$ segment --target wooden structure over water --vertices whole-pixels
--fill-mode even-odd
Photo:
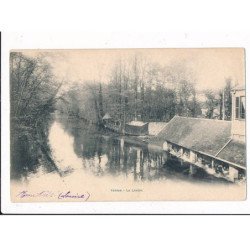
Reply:
[[[203,168],[205,170],[210,174],[221,177],[233,182],[246,179],[246,156],[245,133],[245,91],[242,89],[239,90],[235,89],[232,94],[233,99],[232,112],[232,121],[216,120],[210,119],[183,117],[175,116],[161,132],[157,136],[158,140],[162,141],[163,150],[167,151],[171,154],[185,161],[190,163],[190,167],[191,173],[197,167]]]
[[[130,123],[126,123],[125,126],[125,134],[129,135],[133,135],[140,136],[148,135],[149,131],[148,130],[149,122],[145,123],[141,121],[131,121]]]
[[[210,174],[227,179],[227,180],[232,181],[244,179],[246,170],[245,163],[245,145],[237,141],[234,141],[231,137],[231,122],[229,121],[214,120],[194,118],[176,117],[171,120],[166,128],[160,134],[160,136],[164,136],[163,150],[167,151],[171,154],[185,161],[190,163],[192,168],[196,167],[200,167],[207,171]]]
[[[122,124],[119,120],[116,120],[109,115],[110,114],[105,114],[105,115],[103,118],[104,127],[113,131],[117,133],[128,135],[137,136],[143,136],[148,135],[149,131],[149,124],[147,121],[146,123],[141,121],[132,121],[128,123],[125,123],[125,125],[123,127]]]

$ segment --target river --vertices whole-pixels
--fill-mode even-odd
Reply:
[[[164,199],[176,200],[201,199],[206,200],[217,199],[234,199],[240,193],[235,185],[207,174],[204,170],[198,169],[195,174],[190,174],[189,164],[171,156],[165,152],[153,145],[141,142],[133,137],[126,137],[102,130],[93,125],[77,119],[56,115],[52,123],[51,123],[48,135],[48,140],[54,162],[57,166],[59,171],[48,172],[42,165],[35,171],[30,172],[22,181],[22,185],[33,189],[38,186],[44,189],[50,187],[53,189],[60,188],[78,190],[85,189],[94,194],[93,200],[159,200]],[[138,191],[136,194],[130,194],[131,188]],[[241,188],[241,197],[244,197],[244,189]],[[120,195],[124,190],[127,195]],[[224,192],[231,190],[228,194]]]

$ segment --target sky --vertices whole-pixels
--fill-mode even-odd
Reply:
[[[136,55],[151,63],[157,63],[163,66],[181,62],[187,65],[189,69],[193,72],[197,85],[196,86],[198,90],[212,89],[217,90],[222,88],[225,84],[225,78],[231,77],[234,84],[238,84],[241,85],[245,83],[245,52],[243,48],[220,48],[216,49],[110,49],[62,50],[25,50],[21,51],[28,56],[36,56],[42,53],[51,64],[53,67],[54,74],[58,77],[59,80],[63,80],[67,83],[76,82],[82,82],[91,80],[102,81],[106,82],[114,64],[119,60],[128,61]]]

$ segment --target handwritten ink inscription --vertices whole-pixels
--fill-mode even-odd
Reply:
[[[73,200],[78,199],[82,201],[86,201],[89,199],[90,195],[88,192],[84,193],[74,193],[70,191],[62,192],[55,193],[50,191],[43,191],[35,193],[32,193],[26,190],[24,190],[17,194],[17,198],[18,197],[22,199],[29,198],[55,198],[59,200],[71,199]]]

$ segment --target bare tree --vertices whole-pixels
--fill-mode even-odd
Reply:
[[[43,159],[46,161],[47,165],[56,170],[58,170],[50,155],[50,150],[47,141],[47,137],[49,117],[55,108],[55,103],[58,98],[58,92],[61,85],[54,78],[50,66],[45,60],[40,57],[30,58],[18,52],[11,52],[10,57],[10,88],[11,110],[11,148],[12,146],[11,156],[12,176],[25,173],[26,169],[33,169],[39,164],[39,160]]]
[[[34,116],[42,115],[42,112],[46,112],[49,111],[44,108],[44,105],[52,104],[55,97],[58,92],[60,84],[54,80],[52,73],[50,65],[45,61],[40,58],[30,58],[23,55],[22,53],[12,52],[10,55],[10,66],[11,106],[11,116],[16,118],[20,117],[25,118]]]
[[[210,119],[212,119],[214,116],[214,111],[217,107],[219,103],[219,100],[215,93],[211,90],[207,90],[205,93],[206,99],[206,104],[207,110],[206,117]]]

